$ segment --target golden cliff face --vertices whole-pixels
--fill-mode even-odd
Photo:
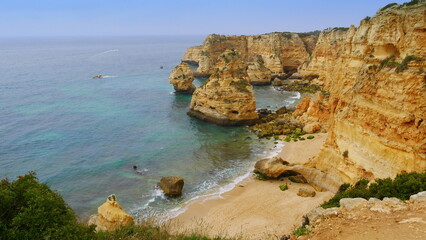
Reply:
[[[258,117],[256,111],[256,103],[253,92],[253,88],[250,84],[246,70],[247,66],[244,62],[240,60],[240,53],[234,50],[228,50],[219,57],[215,67],[214,72],[203,86],[197,88],[193,94],[188,114],[207,121],[222,125],[243,125],[253,123]]]
[[[173,85],[176,92],[177,93],[186,93],[191,94],[195,91],[196,87],[193,83],[194,79],[193,73],[189,67],[187,63],[181,63],[181,64],[175,67],[171,73],[169,77],[169,83]]]
[[[300,67],[299,71],[303,77],[317,75],[319,77],[314,82],[322,84],[329,94],[321,99],[315,99],[310,103],[302,102],[303,106],[299,107],[299,119],[308,124],[316,122],[325,122],[329,127],[328,138],[317,159],[309,164],[340,183],[347,182],[352,183],[361,178],[375,178],[392,177],[404,171],[426,171],[426,75],[424,70],[426,66],[426,5],[422,3],[414,6],[395,6],[380,12],[372,18],[363,20],[358,28],[352,27],[347,30],[329,30],[321,33],[311,59]],[[320,101],[327,106],[329,117],[320,116],[314,108]]]
[[[196,47],[192,47],[188,48],[184,55],[182,59],[182,62],[190,64],[198,64],[199,60],[200,62],[201,54],[203,47],[201,46],[194,46]]]
[[[294,72],[300,65],[308,59],[317,39],[315,35],[305,35],[301,37],[295,33],[271,33],[262,35],[250,36],[228,36],[212,34],[206,38],[202,46],[194,47],[189,48],[184,55],[183,60],[185,62],[198,64],[197,74],[205,75],[209,75],[213,73],[216,64],[219,56],[229,49],[236,49],[240,54],[242,61],[248,63],[253,59],[260,57],[265,67],[269,69],[272,73]]]
[[[124,226],[130,225],[134,223],[133,217],[123,210],[119,203],[118,203],[115,195],[113,194],[108,197],[105,203],[98,207],[98,214],[91,216],[88,223],[89,225],[96,224],[96,231],[113,231]]]

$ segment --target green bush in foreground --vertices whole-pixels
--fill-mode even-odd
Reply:
[[[48,185],[39,183],[34,173],[30,172],[29,174],[19,177],[14,182],[10,182],[6,179],[2,180],[0,184],[0,239],[93,239],[95,235],[92,227],[83,226],[77,222],[76,217],[73,211],[65,202],[59,194],[51,190]]]
[[[112,240],[118,239],[159,240],[210,240],[212,239],[196,233],[191,234],[171,235],[165,228],[151,225],[147,223],[139,225],[124,227],[113,232],[100,232],[96,233],[93,226],[88,226],[77,221],[77,217],[71,209],[57,192],[51,190],[48,185],[39,183],[34,172],[18,177],[18,179],[12,182],[6,179],[1,180],[0,185],[0,239],[15,240],[46,240]],[[220,240],[224,238],[215,238],[212,240]]]
[[[411,195],[421,192],[426,190],[426,173],[414,173],[405,173],[397,175],[395,179],[386,178],[384,179],[376,179],[374,183],[372,183],[368,187],[368,180],[363,179],[359,181],[353,186],[346,184],[342,185],[339,192],[331,199],[321,205],[323,208],[340,207],[339,201],[343,198],[356,198],[358,197],[368,199],[373,197],[381,200],[386,197],[395,197],[404,200],[408,200]]]

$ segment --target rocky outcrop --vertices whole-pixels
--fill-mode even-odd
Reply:
[[[263,159],[256,162],[255,166],[255,170],[270,178],[277,178],[283,174],[284,173],[288,171],[287,165],[289,165],[290,164],[282,159],[283,158],[277,157],[272,157],[274,158]]]
[[[132,216],[125,212],[119,204],[115,195],[113,194],[108,197],[105,203],[98,207],[98,214],[91,216],[88,223],[89,225],[96,224],[96,231],[113,231],[123,226],[130,225],[134,223]]]
[[[401,172],[422,171],[426,170],[426,75],[425,70],[426,47],[426,5],[421,4],[406,6],[394,6],[379,12],[372,18],[362,20],[359,27],[352,26],[348,29],[330,29],[321,33],[311,59],[300,67],[299,71],[303,78],[315,76],[312,82],[323,86],[327,96],[317,96],[313,99],[303,100],[296,111],[299,120],[305,123],[305,130],[318,130],[318,126],[309,125],[318,124],[328,127],[328,137],[318,157],[308,165],[316,169],[341,183],[353,183],[362,178],[370,179],[392,177]]]
[[[182,60],[188,63],[197,63],[199,66],[196,72],[196,75],[208,76],[214,73],[215,66],[221,56],[226,50],[233,49],[237,50],[240,54],[240,60],[248,64],[254,59],[261,59],[262,65],[252,67],[254,72],[259,72],[255,69],[265,70],[263,66],[273,73],[277,74],[287,72],[294,73],[300,65],[308,59],[315,45],[318,36],[314,33],[303,34],[291,33],[270,33],[266,34],[253,36],[228,36],[213,34],[208,36],[204,41],[202,46],[194,47],[189,48],[185,54]],[[258,79],[264,79],[268,74]]]
[[[184,179],[179,177],[171,176],[167,177],[165,177],[161,178],[159,186],[163,191],[165,195],[174,197],[182,195],[182,191],[184,184]]]
[[[257,120],[258,116],[256,112],[256,103],[253,92],[253,87],[250,85],[247,73],[245,70],[248,66],[241,60],[240,53],[234,50],[228,50],[220,56],[215,68],[214,72],[202,87],[197,88],[192,97],[190,108],[188,115],[197,117],[197,118],[221,125],[248,125],[252,124]]]
[[[247,72],[249,79],[250,83],[253,85],[269,85],[271,82],[271,71],[267,68],[265,67],[263,63],[259,62],[249,63],[247,70]]]
[[[303,122],[304,124],[303,130],[307,133],[312,133],[321,131],[324,132],[329,128],[328,124],[330,116],[330,108],[327,95],[326,97],[322,92],[318,92],[311,97],[307,97],[303,98],[296,108],[296,109],[293,115],[295,116],[297,120]]]
[[[171,73],[169,77],[169,83],[173,85],[176,92],[177,93],[186,93],[191,94],[195,91],[196,87],[193,83],[194,79],[194,77],[193,73],[189,67],[186,63],[181,63],[181,64],[175,67]]]
[[[201,46],[194,46],[196,47],[191,47],[187,49],[182,59],[182,62],[189,64],[198,65],[202,56],[203,47]]]

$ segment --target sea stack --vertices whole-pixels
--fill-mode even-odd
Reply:
[[[220,125],[249,125],[255,123],[258,118],[256,111],[256,102],[254,97],[253,88],[250,84],[249,78],[247,74],[247,65],[241,60],[239,51],[233,50],[227,50],[220,56],[212,74],[205,84],[195,91],[192,98],[188,115]]]
[[[196,87],[193,83],[194,79],[194,77],[193,73],[189,67],[188,64],[182,62],[182,63],[174,68],[169,77],[169,83],[173,85],[176,92],[176,93],[180,93],[191,94],[195,91]]]
[[[91,216],[88,223],[89,225],[93,224],[96,225],[96,231],[113,231],[122,227],[122,226],[126,226],[130,225],[134,223],[133,217],[123,210],[119,204],[117,198],[114,193],[107,198],[106,202],[101,205],[98,209],[98,214]]]

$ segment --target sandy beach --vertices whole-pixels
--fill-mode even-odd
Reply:
[[[314,189],[307,184],[303,184],[293,183],[286,179],[262,181],[255,180],[254,175],[250,175],[233,189],[215,198],[200,198],[189,203],[186,207],[186,211],[168,222],[173,230],[177,232],[189,232],[193,231],[202,232],[212,237],[216,236],[241,237],[245,239],[276,239],[300,226],[303,216],[311,210],[330,198],[333,194],[329,192],[317,192],[316,196],[311,198],[306,198],[297,196],[297,192],[300,187]],[[278,155],[290,163],[304,163],[317,155],[326,137],[326,134],[316,134],[314,139],[305,141],[286,143],[281,151]],[[289,189],[286,191],[281,191],[278,186],[284,182],[288,183]]]

